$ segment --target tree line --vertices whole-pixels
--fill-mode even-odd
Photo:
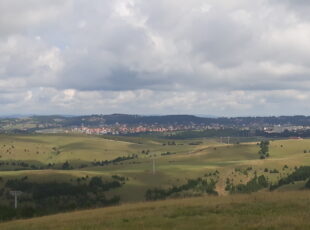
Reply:
[[[310,166],[301,166],[298,168],[296,168],[296,170],[286,177],[279,180],[278,183],[274,184],[270,186],[270,190],[274,190],[280,187],[281,186],[297,182],[298,181],[303,181],[308,180],[308,181],[305,186],[306,188],[310,188],[310,181],[309,183],[310,177]]]
[[[217,195],[217,192],[215,191],[216,181],[212,179],[208,180],[209,179],[196,178],[198,179],[191,179],[186,182],[188,183],[178,186],[174,186],[168,189],[163,189],[159,188],[149,189],[146,191],[145,196],[146,200],[162,200],[172,196],[175,195],[177,196],[180,192],[191,190],[195,190],[204,193],[215,195]]]
[[[81,180],[77,183],[55,182],[44,182],[40,183],[29,181],[27,177],[9,180],[5,183],[5,187],[0,192],[1,200],[13,200],[9,193],[10,191],[15,190],[23,192],[19,199],[19,208],[15,210],[12,204],[10,206],[2,204],[0,204],[0,220],[7,220],[15,218],[20,218],[38,216],[84,208],[100,207],[118,204],[120,200],[120,196],[113,196],[108,198],[104,192],[121,187],[125,182],[123,177],[115,176],[108,180],[104,180],[100,177],[92,177],[86,180]]]

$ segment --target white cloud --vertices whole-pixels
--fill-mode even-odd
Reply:
[[[0,85],[1,102],[8,114],[23,111],[27,113],[110,113],[116,112],[133,113],[191,113],[225,115],[270,114],[292,113],[291,107],[297,110],[293,113],[309,113],[308,99],[310,86],[309,51],[310,21],[304,11],[310,7],[306,0],[296,4],[292,1],[264,0],[254,1],[238,0],[234,1],[196,0],[190,1],[168,0],[120,0],[112,1],[32,0],[25,2],[14,0],[5,0],[0,3]]]

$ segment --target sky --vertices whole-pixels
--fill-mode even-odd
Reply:
[[[118,113],[141,114],[191,114],[227,116],[310,115],[310,1],[303,0],[137,0],[0,0],[0,115],[17,114],[107,114]]]

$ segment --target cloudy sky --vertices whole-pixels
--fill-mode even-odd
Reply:
[[[121,113],[144,114],[202,114],[226,116],[310,114],[310,1],[303,0],[138,0],[0,0],[0,114],[102,114]]]

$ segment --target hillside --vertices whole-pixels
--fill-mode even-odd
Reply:
[[[278,192],[268,193],[262,192],[250,195],[236,195],[225,197],[216,197],[208,196],[197,198],[192,198],[145,203],[121,205],[117,207],[113,207],[74,212],[49,216],[24,220],[13,221],[0,224],[0,230],[39,230],[43,229],[48,230],[112,230],[159,229],[163,230],[168,229],[209,229],[252,230],[256,229],[263,230],[292,230],[290,229],[302,230],[310,228],[310,214],[309,210],[310,200],[310,192]]]
[[[194,196],[203,196],[207,194],[216,194],[223,196],[239,193],[247,193],[265,190],[270,187],[276,190],[287,191],[294,191],[303,190],[309,177],[310,153],[310,140],[271,140],[270,145],[270,156],[262,161],[258,153],[259,147],[256,142],[248,142],[247,138],[238,138],[236,142],[230,144],[224,143],[217,139],[200,138],[196,139],[176,140],[146,137],[103,137],[79,135],[1,135],[0,142],[0,220],[51,214],[78,209],[84,209],[151,200],[170,199]],[[22,191],[17,212],[12,209],[14,199],[8,193],[13,190]],[[307,166],[305,170],[300,166]],[[276,184],[281,180],[281,184]]]

